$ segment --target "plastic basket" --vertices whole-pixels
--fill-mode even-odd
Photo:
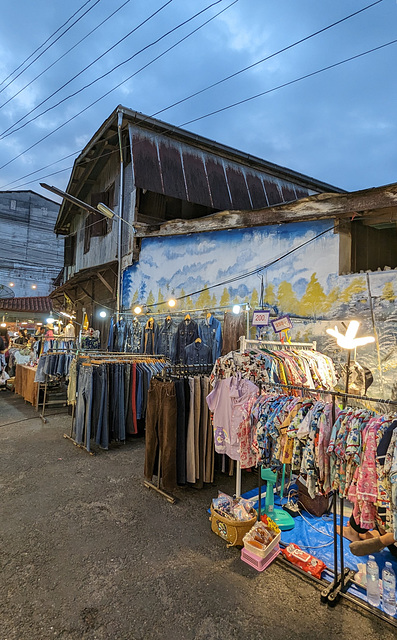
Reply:
[[[210,519],[211,523],[211,530],[223,539],[228,543],[227,547],[234,546],[243,546],[243,539],[245,535],[252,527],[255,523],[257,518],[256,510],[251,520],[243,521],[231,520],[220,515],[214,511],[211,504],[211,515]]]
[[[276,523],[267,516],[263,516],[262,519],[263,524],[275,534],[275,536],[268,546],[262,549],[260,549],[255,546],[250,544],[248,535],[244,536],[243,542],[244,548],[251,553],[261,558],[266,558],[271,551],[279,544],[281,537],[281,532],[279,528]]]
[[[279,555],[280,551],[279,544],[268,553],[266,557],[262,558],[252,553],[244,547],[241,552],[241,560],[248,564],[254,568],[258,571],[262,571],[268,567],[275,558]]]

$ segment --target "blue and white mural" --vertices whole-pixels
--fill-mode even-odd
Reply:
[[[263,267],[265,291],[264,302],[280,313],[288,313],[296,316],[291,337],[296,340],[319,340],[319,348],[341,361],[346,355],[335,347],[333,340],[324,331],[334,323],[356,318],[362,322],[360,334],[373,335],[374,329],[371,317],[366,274],[339,275],[339,236],[333,232],[333,223],[329,221],[305,222],[177,236],[143,238],[139,261],[125,270],[123,276],[123,308],[128,311],[138,303],[147,305],[155,310],[165,311],[167,307],[162,304],[171,297],[184,297],[178,303],[179,309],[214,308],[240,302],[250,302],[251,309],[258,308],[261,283],[257,270]],[[389,270],[370,274],[370,284],[380,348],[380,357],[375,345],[366,346],[357,357],[360,362],[364,359],[373,372],[376,383],[373,387],[378,389],[381,381],[379,370],[386,375],[388,387],[394,384],[394,376],[397,370],[397,272]]]

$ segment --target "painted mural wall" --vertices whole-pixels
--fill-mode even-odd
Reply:
[[[264,302],[278,315],[288,313],[294,316],[291,336],[293,340],[305,341],[318,340],[318,349],[332,356],[337,363],[344,363],[346,355],[324,331],[336,323],[343,332],[341,322],[356,319],[361,320],[360,335],[374,335],[374,328],[370,311],[367,277],[365,273],[342,276],[338,275],[339,261],[339,236],[333,232],[333,225],[328,221],[287,224],[159,238],[143,238],[139,261],[126,269],[123,275],[123,309],[132,310],[137,303],[149,305],[155,312],[168,309],[162,303],[171,297],[186,297],[178,303],[179,308],[188,309],[214,308],[249,301],[251,309],[258,308],[262,274],[264,282]],[[363,348],[356,355],[357,360],[370,368],[374,376],[371,394],[377,393],[386,398],[397,394],[397,314],[397,271],[388,271],[370,273],[370,285],[375,321],[375,329],[379,336],[379,350],[372,344]],[[267,340],[277,338],[269,328],[266,333]]]

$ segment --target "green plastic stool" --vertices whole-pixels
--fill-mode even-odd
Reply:
[[[294,518],[288,513],[281,508],[274,507],[274,488],[277,478],[277,473],[270,470],[262,468],[261,471],[261,477],[266,483],[266,496],[264,513],[274,521],[282,532],[284,531],[293,529],[295,525]],[[285,467],[283,468],[283,480],[282,484],[284,485]]]

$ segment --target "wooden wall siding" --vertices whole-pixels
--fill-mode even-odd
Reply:
[[[168,196],[221,210],[232,209],[254,209],[287,202],[310,195],[308,188],[299,186],[299,197],[295,189],[295,183],[275,177],[270,174],[239,163],[227,158],[161,134],[146,130],[131,123],[129,127],[135,186]]]
[[[10,281],[15,283],[14,292],[17,297],[37,295],[47,295],[52,289],[52,280],[57,276],[63,265],[63,238],[57,238],[53,231],[59,208],[58,204],[31,191],[0,192],[0,235],[4,240],[0,249],[0,284],[8,286]],[[32,290],[32,284],[37,285],[36,289]]]

